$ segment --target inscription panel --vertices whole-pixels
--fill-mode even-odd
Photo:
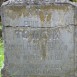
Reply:
[[[74,26],[68,25],[70,26],[55,28],[38,28],[22,27],[6,27],[5,30],[5,39],[6,37],[5,41],[6,45],[5,43],[5,50],[6,48],[5,52],[7,53],[8,61],[9,66],[8,67],[9,72],[12,76],[12,74],[19,75],[38,75],[36,76],[40,75],[43,76],[41,75],[52,76],[58,76],[63,77],[61,76],[68,77],[69,77],[72,70],[73,72],[74,68],[74,36],[73,38],[74,32]],[[68,36],[68,40],[67,38]]]
[[[30,5],[22,6],[18,5],[20,6],[8,6],[3,8],[3,13],[4,11],[3,16],[3,20],[4,20],[3,22],[4,26],[14,26],[12,27],[17,26],[23,26],[38,27],[59,27],[63,26],[62,27],[66,25],[73,24],[74,24],[74,10],[72,6],[73,5],[64,4],[58,5],[60,4],[55,5],[57,4],[53,4],[49,5],[40,5],[36,6],[38,5],[34,5],[28,6]]]

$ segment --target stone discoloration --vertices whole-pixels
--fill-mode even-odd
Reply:
[[[9,8],[5,10],[6,14],[9,16],[10,15],[11,18],[15,16],[15,17],[17,16],[19,18],[20,16],[22,16],[22,13],[24,16],[29,16],[29,13],[34,14],[34,15],[37,15],[37,11],[38,9],[41,10],[39,14],[40,14],[40,18],[43,22],[45,18],[44,18],[44,14],[41,11],[49,11],[49,10],[64,10],[64,11],[68,11],[69,9],[68,9],[68,5],[64,5],[64,4],[62,6],[57,4],[57,5],[54,5],[52,4],[52,5],[47,5],[47,6],[44,5],[44,6],[42,6],[41,5],[37,7],[36,5],[35,6],[33,5],[33,6],[29,6],[29,9],[28,10],[26,6],[10,6]],[[12,14],[16,14],[13,16]],[[15,15],[16,15],[16,16]],[[17,15],[18,15],[18,16]]]
[[[47,6],[43,5],[37,5],[39,6],[34,5],[28,6],[30,5],[24,6],[9,6],[4,9],[4,16],[5,20],[4,22],[5,26],[9,26],[7,25],[12,26],[19,26],[17,25],[22,26],[39,27],[47,27],[60,26],[65,25],[74,24],[73,22],[74,18],[73,20],[74,15],[73,10],[74,10],[73,7],[66,4],[60,4],[62,5],[56,4],[52,4],[50,5],[45,5]],[[36,24],[38,23],[39,25]],[[68,22],[66,21],[68,20]],[[66,19],[67,17],[67,20]]]

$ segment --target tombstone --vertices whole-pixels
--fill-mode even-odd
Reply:
[[[2,77],[77,77],[77,14],[76,5],[71,4],[68,2],[57,3],[57,2],[52,3],[53,0],[52,0],[49,2],[45,0],[46,1],[39,3],[41,2],[36,3],[35,1],[24,2],[20,0],[21,1],[11,1],[13,2],[8,1],[2,4],[2,14],[3,32],[4,46],[5,50],[4,52],[5,56],[4,67],[2,70]]]

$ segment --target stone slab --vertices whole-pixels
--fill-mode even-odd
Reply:
[[[77,73],[77,29],[76,22],[77,18],[76,14],[76,10],[75,6],[72,5],[67,3],[61,3],[42,4],[44,5],[38,4],[40,5],[32,4],[34,5],[30,4],[30,5],[22,3],[17,3],[19,4],[4,4],[2,7],[2,14],[3,32],[4,44],[5,50],[4,55],[5,53],[5,59],[4,63],[5,65],[3,70],[2,71],[3,76],[1,77],[76,77]]]

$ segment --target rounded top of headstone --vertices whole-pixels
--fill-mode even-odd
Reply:
[[[29,4],[33,3],[40,4],[45,3],[49,3],[62,2],[68,2],[70,0],[7,0],[11,3],[31,3]]]
[[[23,2],[27,2],[25,1],[34,2],[38,1],[45,2],[61,2],[70,1],[68,0],[10,0],[8,1],[12,1]]]
[[[37,4],[35,5],[42,4],[40,5],[44,4],[57,3],[67,3],[77,7],[77,4],[72,2],[69,0],[9,0],[5,2],[3,2],[2,6],[8,5],[12,5],[10,6],[15,5],[20,5],[25,4],[26,6],[26,4],[30,5],[33,4],[31,5]]]
[[[9,0],[10,3],[15,3],[13,2],[18,3],[48,3],[52,2],[52,3],[56,1],[54,0]]]

